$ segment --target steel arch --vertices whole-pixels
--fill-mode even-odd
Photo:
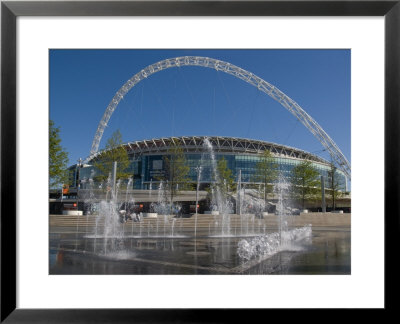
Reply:
[[[92,145],[89,158],[97,153],[102,136],[112,114],[117,107],[122,98],[137,84],[144,79],[157,72],[170,68],[185,66],[197,66],[215,69],[234,76],[256,87],[261,91],[265,93],[278,102],[289,111],[319,140],[323,146],[330,154],[337,165],[350,179],[351,175],[351,171],[350,164],[336,144],[315,120],[302,109],[298,104],[277,88],[254,74],[241,68],[227,62],[207,57],[188,56],[183,57],[169,58],[150,65],[138,72],[123,85],[116,93],[107,107],[97,129]]]

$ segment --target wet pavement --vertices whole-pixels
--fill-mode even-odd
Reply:
[[[184,237],[133,237],[104,239],[70,233],[56,234],[50,234],[49,269],[49,274],[128,274],[132,275],[147,274],[192,274],[261,274],[332,275],[351,274],[351,233],[349,229],[313,229],[311,240],[297,242],[296,246],[263,258],[255,258],[251,260],[242,260],[237,253],[238,243],[243,237],[200,237],[196,239]]]

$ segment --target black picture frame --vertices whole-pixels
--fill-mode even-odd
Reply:
[[[16,309],[17,292],[16,281],[16,209],[17,205],[16,164],[16,43],[17,39],[16,20],[18,16],[384,16],[385,22],[385,196],[385,309],[389,310],[397,307],[394,291],[398,285],[398,277],[392,264],[393,256],[398,255],[397,244],[392,244],[393,239],[399,237],[400,176],[399,169],[400,143],[399,144],[400,112],[400,0],[386,1],[275,1],[268,1],[86,1],[1,1],[1,8],[1,323],[87,323],[91,322],[112,323],[143,323],[147,322],[165,323],[236,322],[240,315],[251,313],[249,319],[264,315],[265,310],[257,309],[248,310],[238,309],[233,310],[223,309],[203,310],[189,309],[27,309]]]

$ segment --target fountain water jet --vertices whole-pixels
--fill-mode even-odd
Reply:
[[[295,246],[305,240],[310,240],[312,233],[312,229],[311,225],[307,225],[301,228],[297,228],[281,232],[276,232],[269,234],[257,236],[249,240],[243,239],[239,241],[237,253],[242,260],[250,260],[254,258],[263,258],[268,257],[276,253],[287,250],[296,250],[301,249],[300,245]],[[287,244],[282,245],[282,234],[286,243]],[[288,242],[292,243],[289,246]]]
[[[229,214],[232,213],[232,204],[227,197],[224,196],[221,190],[221,181],[220,176],[218,172],[217,163],[213,147],[209,139],[205,137],[203,146],[205,147],[208,152],[210,156],[212,172],[211,197],[212,195],[211,204],[212,206],[211,211],[217,211],[220,217],[221,221],[221,236],[227,236],[231,235],[230,226],[230,219]]]

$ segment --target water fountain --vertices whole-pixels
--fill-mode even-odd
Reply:
[[[290,185],[285,177],[280,172],[277,183],[274,185],[274,190],[277,197],[276,214],[278,218],[278,231],[273,233],[260,235],[250,239],[243,239],[238,242],[238,255],[242,260],[247,261],[257,257],[260,260],[271,256],[279,252],[291,250],[291,251],[301,249],[300,243],[309,242],[312,234],[312,228],[310,224],[300,228],[289,229],[289,223],[291,216],[290,209],[286,203],[290,189]],[[257,202],[252,201],[252,205]],[[256,207],[258,210],[259,206]]]
[[[202,168],[202,165],[203,155],[199,166],[196,168],[197,172],[197,176],[196,193],[195,212],[195,229],[194,236],[197,237],[197,227],[198,209],[198,193],[200,188],[200,184]]]
[[[295,244],[310,240],[312,233],[312,229],[311,225],[307,225],[301,228],[297,228],[269,234],[257,236],[249,240],[243,239],[238,242],[238,254],[240,258],[247,261],[256,258],[265,258],[282,251],[301,249],[301,247]],[[284,240],[284,244],[280,243]]]
[[[150,200],[155,194],[158,200],[151,203],[150,211],[158,217],[145,217],[139,221],[137,212],[134,208],[135,200],[133,193],[133,178],[114,181],[112,174],[102,183],[95,185],[93,171],[88,179],[83,179],[80,200],[84,202],[86,218],[84,252],[107,258],[128,258],[137,246],[144,246],[141,242],[154,245],[156,249],[174,246],[173,241],[192,247],[191,253],[196,259],[210,252],[210,247],[198,248],[205,242],[210,245],[215,257],[232,262],[232,255],[236,255],[235,259],[239,260],[241,267],[246,263],[248,268],[255,260],[262,261],[277,253],[298,248],[300,243],[311,237],[311,226],[289,229],[290,216],[286,204],[286,197],[290,188],[282,175],[275,186],[276,206],[276,215],[271,215],[268,220],[277,220],[276,232],[271,231],[271,223],[266,223],[263,214],[265,210],[265,202],[254,188],[248,189],[243,185],[238,185],[238,193],[226,193],[221,187],[226,187],[226,180],[219,177],[216,153],[209,139],[205,137],[203,145],[204,151],[197,169],[196,208],[194,223],[173,216],[179,211],[180,205],[171,203],[168,188],[168,182],[161,181],[154,191],[152,181],[148,187]],[[201,220],[202,231],[198,232],[198,193],[201,181],[208,182],[211,177],[210,200],[211,217],[207,217],[208,224]],[[233,214],[233,202],[236,198],[237,204],[237,213]],[[76,242],[78,242],[79,222],[77,220]],[[192,228],[186,225],[183,229],[183,224],[192,224]],[[79,252],[77,243],[74,251]],[[95,224],[89,225],[95,219]]]
[[[212,144],[208,138],[205,138],[204,141],[204,145],[203,145],[208,152],[210,157],[211,165],[212,180],[211,189],[211,211],[217,212],[215,216],[219,215],[220,223],[215,218],[215,225],[221,224],[221,229],[220,236],[227,236],[231,235],[230,224],[230,215],[233,211],[233,205],[228,196],[224,196],[224,195],[221,189],[221,182],[226,179],[221,179],[218,173],[217,162]]]
[[[171,214],[171,208],[170,204],[168,200],[168,193],[166,189],[166,183],[163,182],[165,181],[161,181],[158,188],[158,197],[157,202],[152,203],[151,206],[151,210],[157,214],[156,227],[156,231],[155,236],[158,237],[159,235],[159,216],[163,216],[163,235],[165,238],[166,234],[166,228],[169,222],[170,212]]]

